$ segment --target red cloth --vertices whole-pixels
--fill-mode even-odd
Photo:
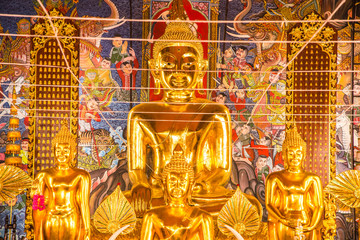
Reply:
[[[230,96],[230,100],[235,103],[234,105],[237,111],[239,111],[245,109],[246,103],[246,99],[244,98],[245,99],[241,99],[237,97],[236,97],[235,93],[231,92],[229,96]]]
[[[250,145],[252,148],[257,150],[258,152],[259,157],[261,155],[263,155],[268,157],[270,156],[269,151],[269,150],[268,146],[264,145],[255,145],[254,141],[252,140],[251,139],[251,143]]]

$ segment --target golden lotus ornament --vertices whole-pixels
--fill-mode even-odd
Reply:
[[[121,234],[127,234],[134,230],[136,223],[136,216],[134,211],[130,204],[121,191],[120,186],[117,186],[114,192],[106,198],[102,202],[95,212],[94,217],[94,224],[97,230],[102,233],[114,233],[123,227],[128,225],[130,226],[123,230]]]
[[[348,170],[336,176],[326,187],[324,191],[333,195],[340,201],[345,205],[352,208],[356,208],[360,207],[360,172],[357,170]]]
[[[245,237],[248,237],[256,234],[259,229],[261,221],[256,207],[250,203],[250,202],[241,191],[239,186],[236,191],[232,197],[228,201],[221,210],[218,217],[218,226],[220,230],[224,235],[228,236],[232,236],[232,232],[225,226],[229,226],[234,229],[240,234]]]
[[[14,166],[6,165],[2,165],[4,166],[0,166],[0,201],[6,201],[10,200],[14,198],[21,193],[26,189],[31,187],[33,181],[28,175],[28,174],[19,168]]]

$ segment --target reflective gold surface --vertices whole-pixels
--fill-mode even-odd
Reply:
[[[268,221],[269,239],[275,240],[278,239],[285,240],[294,238],[296,234],[296,229],[301,226],[306,239],[321,239],[320,230],[323,213],[323,198],[322,187],[320,179],[317,175],[309,172],[305,172],[303,168],[303,162],[305,158],[306,147],[305,143],[295,129],[289,130],[286,134],[286,138],[283,145],[283,155],[285,163],[285,170],[277,172],[271,173],[266,180],[266,207],[268,211]]]
[[[166,202],[166,206],[154,208],[147,212],[144,217],[140,239],[144,240],[163,239],[169,239],[210,240],[214,238],[214,230],[213,221],[211,215],[197,207],[191,206],[189,204],[191,197],[191,190],[194,183],[194,174],[192,166],[185,161],[181,148],[177,145],[172,160],[164,168],[162,176],[162,181],[164,189]]]
[[[35,240],[55,240],[90,239],[90,217],[89,202],[90,180],[90,175],[85,171],[77,168],[71,167],[71,162],[75,156],[75,151],[76,141],[71,135],[67,127],[63,125],[59,132],[52,141],[55,159],[56,167],[51,168],[40,171],[36,176],[31,195],[32,197],[44,195],[45,210],[42,211],[34,209],[33,214],[35,233]]]
[[[130,177],[133,184],[131,198],[137,215],[141,216],[152,200],[152,206],[164,205],[163,192],[161,188],[161,177],[164,167],[168,163],[177,144],[183,149],[185,160],[195,169],[195,178],[193,196],[193,203],[206,208],[210,211],[219,211],[228,198],[232,196],[232,192],[222,187],[229,181],[231,166],[231,136],[230,117],[228,109],[224,106],[205,99],[195,98],[195,86],[202,86],[203,72],[207,67],[207,61],[203,59],[203,50],[201,44],[183,41],[184,40],[200,40],[194,36],[187,23],[169,23],[163,36],[154,44],[154,58],[149,61],[151,72],[154,78],[157,89],[154,93],[159,93],[161,83],[163,90],[163,100],[156,102],[149,102],[138,105],[131,110],[128,119],[128,160]],[[176,40],[179,42],[173,42],[169,40]]]

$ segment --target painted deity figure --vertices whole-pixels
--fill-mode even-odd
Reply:
[[[64,121],[60,130],[52,141],[52,148],[54,152],[56,166],[51,168],[40,171],[35,178],[31,193],[34,201],[33,208],[33,213],[35,236],[36,240],[90,240],[90,213],[89,206],[90,184],[90,177],[89,173],[85,171],[71,166],[76,152],[76,140],[71,134]],[[44,203],[35,202],[42,198]]]
[[[191,200],[191,190],[194,183],[194,172],[192,166],[187,163],[183,155],[183,152],[179,144],[174,150],[174,154],[170,162],[164,167],[162,175],[162,182],[164,190],[166,202],[166,206],[157,207],[150,210],[145,214],[141,234],[141,239],[145,240],[162,239],[187,239],[192,240],[196,239],[201,240],[211,240],[214,236],[214,230],[212,217],[209,213],[189,204]]]
[[[153,50],[153,58],[149,62],[151,73],[154,78],[156,87],[155,94],[160,94],[160,83],[163,88],[163,97],[161,101],[144,103],[136,106],[130,111],[128,119],[128,154],[129,174],[133,185],[131,196],[137,214],[145,211],[151,200],[163,198],[163,192],[161,188],[161,178],[165,165],[169,162],[176,145],[180,145],[184,152],[185,159],[195,171],[193,202],[200,205],[213,207],[219,203],[225,203],[228,198],[233,194],[223,186],[229,181],[231,170],[231,121],[229,112],[226,106],[204,99],[195,97],[195,86],[202,88],[202,81],[208,62],[203,59],[203,48],[199,39],[195,36],[187,23],[170,22],[160,40],[155,42]]]
[[[303,162],[305,158],[306,144],[297,131],[296,127],[286,132],[286,139],[283,144],[283,156],[285,163],[285,169],[281,171],[271,173],[266,180],[266,207],[268,211],[268,233],[269,239],[276,240],[280,240],[295,239],[296,229],[301,225],[306,239],[316,240],[321,239],[320,230],[324,207],[323,204],[323,195],[321,182],[319,177],[315,174],[303,170]]]

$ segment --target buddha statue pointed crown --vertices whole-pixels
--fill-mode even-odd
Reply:
[[[288,131],[286,131],[286,136],[282,146],[283,149],[286,149],[291,146],[296,147],[300,147],[300,145],[303,149],[304,153],[306,152],[306,144],[304,140],[301,137],[297,130],[297,127],[295,126]]]
[[[201,41],[198,37],[194,35],[193,31],[191,30],[188,22],[180,22],[174,21],[176,22],[170,22],[167,26],[164,33],[155,43],[153,49],[153,55],[155,59],[161,50],[166,47],[171,46],[189,46],[194,48],[203,60],[203,47]]]
[[[170,172],[183,173],[188,173],[189,175],[190,183],[191,185],[194,181],[194,171],[191,165],[187,163],[184,154],[183,150],[179,144],[177,144],[173,152],[173,155],[170,162],[166,164],[163,171],[162,178],[163,183],[167,182],[166,181],[167,176]]]
[[[62,120],[61,125],[61,127],[59,131],[52,140],[51,145],[52,143],[52,149],[54,149],[56,145],[56,144],[63,143],[69,143],[70,145],[71,152],[74,154],[76,151],[77,142],[75,137],[72,136],[68,127],[68,121],[66,120]]]

